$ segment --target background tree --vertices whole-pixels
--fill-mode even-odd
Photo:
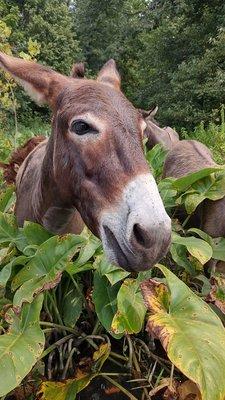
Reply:
[[[41,46],[38,60],[64,73],[68,74],[74,61],[85,60],[90,75],[95,75],[104,62],[114,57],[118,64],[122,77],[122,84],[126,94],[136,106],[147,109],[154,104],[159,104],[159,119],[162,123],[169,124],[178,128],[184,127],[190,130],[202,121],[207,123],[212,119],[216,121],[221,105],[225,103],[223,87],[225,70],[224,55],[225,3],[221,0],[189,0],[102,0],[101,2],[93,0],[0,0],[0,18],[11,30],[10,43],[13,53],[27,52],[27,44],[30,38]],[[20,115],[27,120],[30,116],[30,110],[36,112],[36,107],[18,93],[22,107]],[[48,112],[43,108],[43,117]]]

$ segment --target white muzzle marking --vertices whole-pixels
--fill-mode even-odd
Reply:
[[[140,175],[128,183],[124,190],[120,201],[117,206],[102,213],[100,223],[100,233],[104,249],[110,260],[115,263],[128,270],[145,270],[150,268],[157,262],[167,253],[171,237],[171,221],[165,210],[155,181],[152,175],[149,173]]]

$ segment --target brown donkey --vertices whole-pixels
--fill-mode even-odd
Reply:
[[[178,142],[168,154],[165,161],[164,166],[163,177],[170,177],[179,178],[191,173],[196,172],[204,168],[215,166],[217,165],[213,160],[211,152],[206,146],[199,142],[194,140],[183,140]],[[225,237],[225,196],[221,199],[216,201],[206,200],[200,204],[194,214],[194,217],[192,223],[214,238],[219,237]],[[217,267],[225,274],[225,262],[218,262]],[[208,264],[215,267],[215,262]]]
[[[20,226],[26,220],[37,221],[54,233],[74,232],[79,214],[92,232],[101,238],[104,249],[110,260],[128,270],[144,270],[149,268],[165,255],[169,247],[171,234],[171,222],[165,210],[155,182],[143,154],[142,139],[145,124],[141,115],[125,97],[120,90],[120,78],[113,60],[108,61],[100,71],[96,80],[67,77],[36,63],[19,59],[0,53],[0,65],[14,77],[37,102],[49,104],[53,111],[52,126],[52,133],[49,139],[38,145],[28,156],[18,171],[16,183],[17,200],[16,205],[16,215]]]

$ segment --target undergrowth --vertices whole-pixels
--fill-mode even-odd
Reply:
[[[2,399],[32,399],[51,400],[55,398],[62,400],[90,398],[92,394],[103,399],[113,394],[121,399],[185,399],[182,394],[186,390],[190,396],[200,390],[203,400],[222,400],[219,393],[225,394],[225,383],[223,377],[225,366],[224,299],[224,277],[216,267],[212,269],[206,265],[212,259],[225,261],[225,238],[213,239],[198,229],[186,227],[186,219],[182,224],[174,217],[178,207],[183,207],[190,216],[198,205],[198,193],[202,199],[213,196],[215,200],[225,195],[225,168],[208,168],[179,179],[160,179],[165,153],[158,145],[145,155],[158,182],[160,192],[166,208],[173,219],[173,232],[170,252],[161,264],[149,271],[131,274],[116,266],[111,265],[105,257],[100,240],[95,237],[85,228],[81,235],[54,236],[35,223],[26,222],[23,228],[18,228],[13,213],[15,197],[13,187],[5,188],[0,197],[0,286],[1,290],[0,303],[0,395]]]

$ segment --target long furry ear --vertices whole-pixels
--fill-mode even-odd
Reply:
[[[150,118],[154,118],[158,111],[158,106],[156,105],[149,110],[149,116]]]
[[[143,118],[146,119],[152,120],[154,118],[158,111],[158,106],[155,106],[153,107],[149,110],[147,110],[139,109],[139,111],[142,115]]]
[[[47,103],[53,108],[55,101],[58,94],[67,83],[68,85],[69,78],[62,75],[49,68],[34,62],[25,60],[10,56],[0,52],[0,66],[6,71],[12,75],[15,80],[22,85],[25,90],[30,96],[33,99],[39,104]]]
[[[71,77],[76,78],[84,78],[85,74],[85,67],[84,63],[75,63],[72,68],[71,73]]]
[[[116,66],[115,60],[111,59],[109,61],[105,63],[101,69],[98,74],[97,81],[101,82],[110,86],[118,90],[120,90],[121,82],[120,76]]]

